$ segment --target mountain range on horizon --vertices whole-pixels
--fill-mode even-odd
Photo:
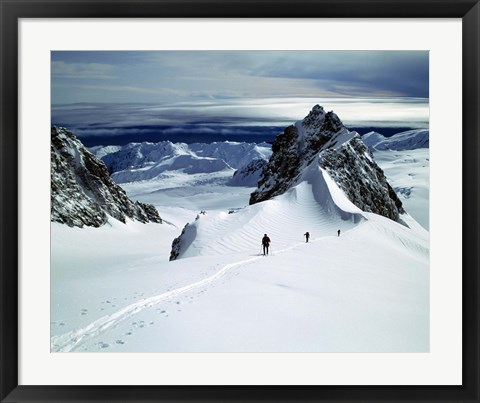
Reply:
[[[124,146],[97,146],[88,148],[95,156],[103,161],[117,183],[124,183],[139,180],[149,180],[169,171],[186,170],[191,173],[212,172],[230,168],[234,170],[232,179],[228,184],[239,186],[256,186],[259,179],[264,165],[270,158],[272,151],[272,145],[268,143],[248,143],[231,141],[207,143],[175,143],[171,141],[163,141],[155,143],[148,142],[130,143]],[[372,151],[387,150],[401,150],[423,148],[428,148],[429,131],[424,129],[405,131],[389,137],[376,132],[370,132],[360,136],[365,143]]]
[[[90,134],[90,128],[79,125],[72,125],[59,121],[53,121],[51,126],[60,127],[65,127],[76,134],[78,139],[88,148],[111,145],[121,147],[131,143],[138,143],[145,142],[156,143],[164,141],[170,141],[174,143],[198,143],[200,137],[202,143],[223,142],[227,141],[251,143],[273,143],[277,135],[283,130],[285,126],[250,126],[219,124],[212,125],[204,124],[173,126],[151,125],[140,125],[114,128],[95,125],[94,130],[95,134]],[[397,127],[383,126],[346,126],[351,131],[355,131],[362,135],[372,131],[380,132],[384,137],[390,137],[398,133],[422,128],[406,125]],[[100,134],[103,130],[106,134]]]
[[[260,186],[251,196],[251,203],[261,201],[282,193],[293,185],[294,180],[319,152],[321,147],[324,155],[322,166],[341,184],[342,190],[362,208],[382,214],[396,220],[403,209],[400,201],[369,153],[363,144],[369,147],[371,151],[428,148],[428,130],[422,129],[403,132],[387,137],[377,132],[369,132],[362,136],[348,130],[333,112],[326,112],[317,104],[305,119],[286,129],[277,136],[273,145],[266,143],[215,142],[211,143],[174,143],[167,141],[156,143],[130,143],[124,146],[97,146],[89,149],[104,164],[115,183],[150,180],[177,171],[190,174],[231,171],[231,179],[225,184],[235,186]],[[52,180],[52,219],[59,220],[62,203],[57,194],[57,188]],[[363,159],[362,175],[356,175],[356,180],[351,180],[352,166],[348,167],[355,160],[354,166],[359,165],[359,159]],[[328,142],[333,143],[332,137],[342,138],[342,145],[347,137],[349,146],[343,146],[340,152],[336,147],[329,147]],[[373,197],[363,189],[376,185],[378,181],[382,183],[378,195]],[[51,128],[56,137],[52,144],[59,141],[58,135],[74,136],[65,129]],[[81,156],[86,152],[81,143],[76,139]],[[52,148],[52,161],[57,161],[58,151],[54,154]],[[105,221],[105,216],[95,221],[97,225]],[[348,175],[339,173],[343,170],[347,170]],[[127,216],[132,217],[136,214],[129,212]],[[369,178],[367,172],[374,172]],[[392,203],[392,207],[385,207]],[[272,179],[276,184],[272,185]]]

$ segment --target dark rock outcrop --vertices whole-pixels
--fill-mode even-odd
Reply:
[[[113,182],[104,163],[88,151],[75,136],[74,134],[63,128],[52,127],[51,132],[51,221],[78,227],[89,226],[98,227],[106,223],[109,215],[125,224],[127,218],[145,223],[149,222],[162,223],[162,220],[154,206],[130,200],[123,189]]]
[[[169,260],[171,261],[175,260],[188,248],[195,238],[197,232],[197,228],[195,224],[187,223],[178,237],[173,240],[171,252]]]
[[[373,159],[368,149],[357,134],[356,136],[336,150],[329,149],[325,150],[319,158],[319,163],[321,167],[325,169],[350,200],[363,211],[376,213],[396,221],[399,219],[399,214],[404,213],[402,204],[395,192],[388,182],[383,172]]]

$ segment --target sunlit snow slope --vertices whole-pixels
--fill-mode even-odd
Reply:
[[[179,233],[171,226],[115,226],[93,231],[72,230],[60,225],[52,226],[52,351],[215,352],[425,352],[429,350],[429,306],[428,233],[407,215],[402,216],[408,227],[374,214],[362,212],[352,205],[324,171],[312,165],[303,175],[297,186],[272,200],[245,207],[231,214],[225,208],[208,211],[193,222],[190,241],[179,260],[168,262],[171,235]],[[272,238],[271,254],[265,257],[260,253],[260,240],[265,232]],[[92,255],[84,251],[93,242],[100,250]],[[308,244],[303,235],[308,230],[312,236]]]
[[[272,240],[272,251],[289,247],[303,238],[303,234],[307,231],[311,234],[312,239],[330,235],[337,234],[337,230],[345,231],[362,221],[363,217],[360,210],[347,200],[325,171],[321,170],[317,165],[312,165],[304,175],[299,184],[282,195],[258,204],[240,210],[232,214],[223,211],[199,215],[193,224],[189,225],[183,238],[184,243],[181,248],[180,258],[202,255],[232,254],[237,253],[244,254],[259,250],[263,234],[267,233]],[[335,202],[332,190],[335,195]]]

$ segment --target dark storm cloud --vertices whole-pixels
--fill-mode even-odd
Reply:
[[[402,96],[421,97],[428,97],[429,91],[429,61],[428,52],[420,51],[355,51],[349,52],[331,51],[315,52],[294,52],[277,55],[276,62],[259,67],[255,74],[272,77],[299,78],[314,80],[319,87],[346,95],[366,95],[373,90],[396,93]]]

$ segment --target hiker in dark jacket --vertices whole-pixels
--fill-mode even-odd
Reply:
[[[263,252],[264,255],[268,254],[269,246],[269,245],[271,241],[267,234],[264,234],[264,237],[262,238]]]
[[[308,243],[310,235],[309,232],[307,232],[303,235],[306,237],[306,243]]]

